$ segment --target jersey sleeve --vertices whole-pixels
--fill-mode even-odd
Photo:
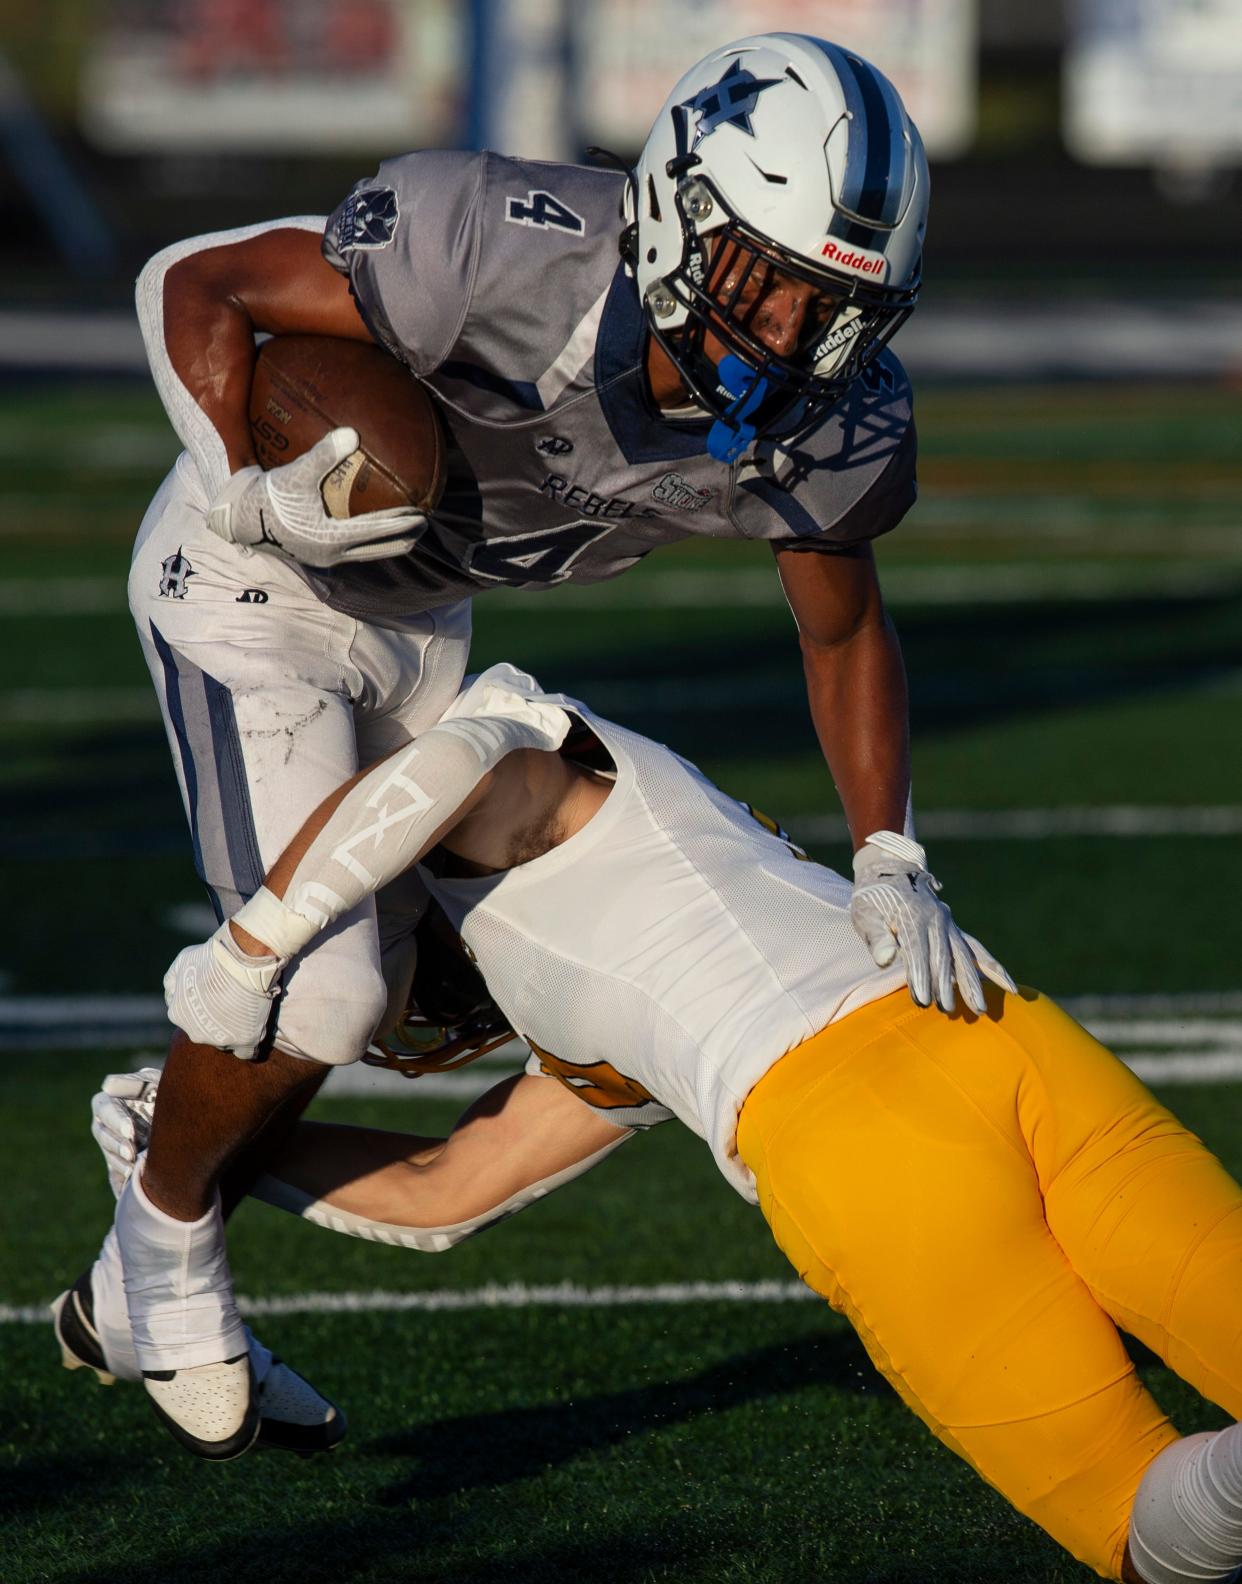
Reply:
[[[855,382],[848,396],[814,430],[796,437],[785,450],[778,441],[763,448],[759,466],[742,474],[733,495],[733,522],[745,537],[769,539],[775,548],[833,552],[880,536],[896,527],[917,499],[917,441],[909,382],[899,361],[886,351]]]
[[[443,362],[459,333],[469,305],[477,262],[479,202],[483,166],[480,156],[471,153],[432,151],[404,155],[382,163],[376,176],[359,182],[328,219],[323,239],[323,257],[347,278],[361,314],[374,337],[418,375],[429,375]]]

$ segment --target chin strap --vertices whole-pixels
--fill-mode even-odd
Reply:
[[[717,372],[720,384],[732,399],[724,414],[716,420],[708,434],[707,449],[712,458],[725,463],[735,462],[755,440],[756,426],[746,421],[762,402],[768,391],[768,380],[760,375],[738,356],[729,353],[719,363]]]

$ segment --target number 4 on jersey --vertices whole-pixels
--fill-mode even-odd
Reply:
[[[585,233],[584,220],[550,193],[542,190],[533,190],[527,193],[525,201],[513,196],[508,201],[506,219],[511,223],[540,228],[550,227],[580,235]]]

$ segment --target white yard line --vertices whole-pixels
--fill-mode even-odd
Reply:
[[[1061,1003],[1145,1081],[1156,1085],[1206,1085],[1242,1079],[1242,992],[1167,995],[1113,995],[1067,998]],[[113,1059],[120,1068],[160,1063],[168,1028],[161,998],[153,996],[31,997],[0,996],[0,1051],[15,1053],[56,1047],[116,1053]],[[516,1040],[464,1070],[411,1079],[360,1063],[335,1070],[328,1079],[327,1098],[368,1095],[390,1100],[472,1100],[505,1075],[520,1069],[527,1053]]]
[[[816,1300],[818,1296],[800,1282],[787,1279],[751,1282],[735,1281],[666,1283],[643,1285],[584,1287],[570,1282],[542,1285],[520,1283],[490,1284],[479,1288],[422,1292],[367,1292],[313,1293],[267,1298],[238,1298],[239,1309],[247,1316],[413,1312],[429,1313],[495,1309],[578,1308],[669,1305],[681,1306],[712,1302],[745,1303],[779,1303]],[[47,1324],[49,1313],[46,1305],[0,1305],[0,1323]]]
[[[1026,841],[1079,836],[1101,836],[1125,838],[1183,835],[1214,837],[1242,835],[1242,805],[1148,806],[1125,804],[1112,805],[990,810],[953,809],[916,811],[916,827],[920,838],[965,841],[1014,840]],[[804,817],[788,816],[790,834],[811,842],[844,840],[848,831],[842,816],[824,815]]]
[[[1170,1020],[1175,1023],[1191,1017],[1242,1016],[1242,990],[1217,992],[1171,992],[1090,994],[1059,998],[1060,1005],[1073,1016],[1095,1029],[1097,1019],[1157,1018]]]
[[[1155,1085],[1200,1086],[1235,1081],[1242,1077],[1242,1047],[1231,1050],[1209,1049],[1184,1051],[1171,1054],[1166,1052],[1122,1051],[1116,1052],[1144,1083]]]
[[[1235,1045],[1242,1050],[1242,1021],[1204,1018],[1110,1018],[1106,1016],[1091,1016],[1089,1020],[1090,1032],[1101,1042],[1150,1043],[1158,1045],[1201,1045],[1206,1046]]]

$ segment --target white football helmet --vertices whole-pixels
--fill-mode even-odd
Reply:
[[[634,273],[652,335],[674,363],[692,397],[717,418],[708,448],[730,462],[756,437],[780,425],[785,431],[817,420],[897,330],[917,301],[930,180],[921,139],[890,82],[870,64],[842,47],[809,36],[775,33],[741,39],[712,53],[681,78],[658,117],[635,170],[622,249]],[[814,288],[794,348],[779,356],[759,338],[752,323],[756,301],[780,280]],[[726,350],[717,361],[704,350],[708,334]]]

